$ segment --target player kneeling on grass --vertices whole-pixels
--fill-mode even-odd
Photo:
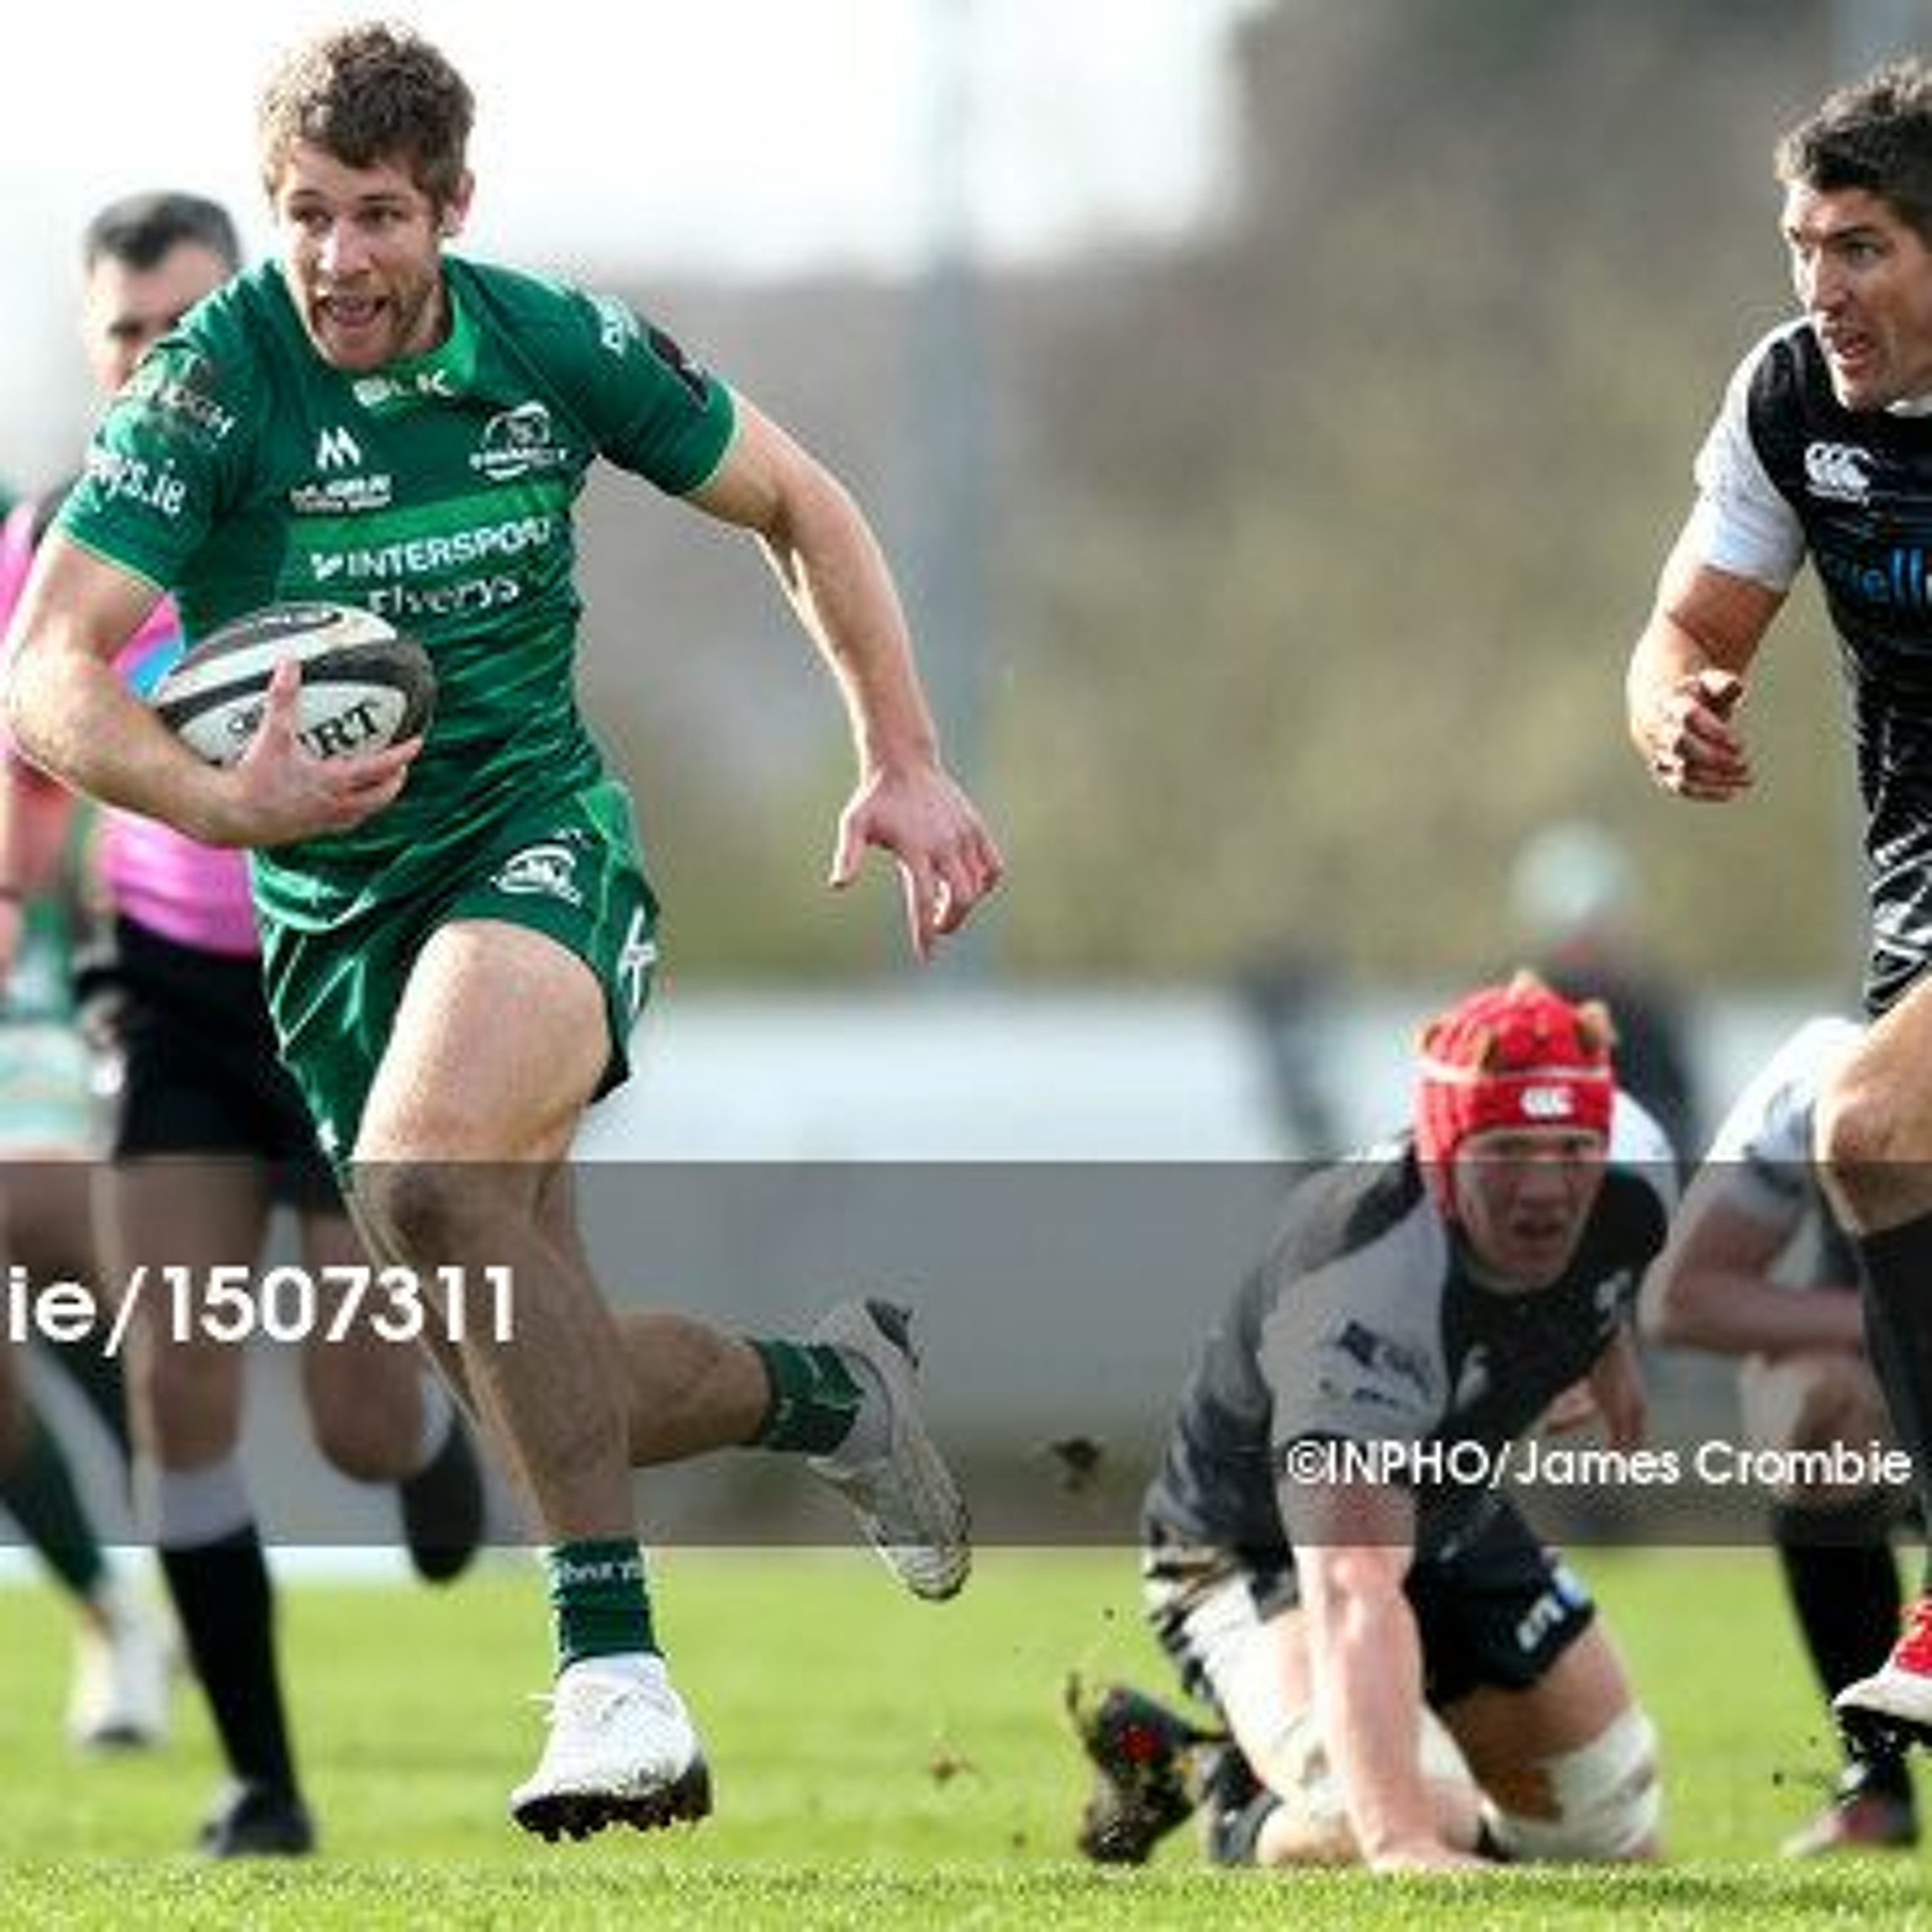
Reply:
[[[1075,1711],[1100,1778],[1079,1834],[1082,1851],[1102,1862],[1136,1862],[1197,1806],[1205,1813],[1209,1855],[1225,1864],[1349,1863],[1412,1870],[1502,1859],[1630,1859],[1654,1855],[1660,1807],[1654,1736],[1582,1585],[1537,1538],[1513,1502],[1477,1474],[1578,1382],[1586,1382],[1612,1448],[1634,1446],[1644,1406],[1628,1325],[1630,1292],[1663,1240],[1674,1190],[1670,1153],[1654,1123],[1614,1088],[1609,1018],[1522,975],[1472,994],[1426,1030],[1414,1131],[1301,1180],[1269,1254],[1206,1344],[1146,1507],[1144,1570],[1150,1616],[1189,1690],[1215,1706],[1224,1729],[1203,1730],[1124,1686]]]

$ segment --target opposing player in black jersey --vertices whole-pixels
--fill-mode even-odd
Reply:
[[[1271,1250],[1207,1342],[1146,1504],[1144,1570],[1150,1616],[1188,1688],[1217,1708],[1230,1739],[1222,1750],[1138,1694],[1117,1688],[1079,1718],[1101,1777],[1080,1836],[1090,1856],[1135,1861],[1199,1798],[1210,1804],[1210,1853],[1227,1863],[1360,1862],[1392,1870],[1456,1866],[1478,1857],[1629,1859],[1654,1852],[1660,1808],[1652,1734],[1581,1582],[1538,1540],[1514,1504],[1480,1474],[1564,1393],[1587,1381],[1612,1447],[1632,1447],[1642,1430],[1642,1395],[1627,1320],[1637,1279],[1662,1242],[1674,1192],[1670,1150],[1648,1115],[1615,1094],[1607,1017],[1526,975],[1469,994],[1425,1034],[1414,1132],[1301,1181]]]
[[[1754,776],[1738,714],[1746,675],[1807,555],[1814,561],[1838,638],[1852,699],[1858,778],[1866,813],[1871,928],[1866,993],[1875,1024],[1819,1096],[1814,1145],[1838,1219],[1853,1237],[1863,1274],[1867,1336],[1900,1442],[1913,1459],[1923,1504],[1932,1494],[1932,997],[1925,970],[1932,958],[1932,68],[1912,60],[1891,64],[1831,96],[1779,144],[1776,168],[1784,188],[1781,222],[1801,314],[1760,340],[1742,363],[1696,462],[1696,502],[1664,568],[1654,609],[1634,650],[1628,681],[1630,730],[1663,788],[1694,801],[1726,802],[1748,791]],[[1835,1705],[1848,1727],[1932,1738],[1932,1594],[1921,1597],[1886,1666],[1840,1692]]]

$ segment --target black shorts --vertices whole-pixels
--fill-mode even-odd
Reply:
[[[1438,1708],[1481,1686],[1520,1690],[1536,1684],[1594,1618],[1595,1606],[1582,1581],[1537,1539],[1514,1504],[1498,1497],[1480,1524],[1448,1553],[1418,1558],[1404,1584],[1422,1644],[1426,1700]],[[1300,1604],[1299,1580],[1286,1552],[1263,1557],[1186,1545],[1154,1528],[1144,1555],[1144,1573],[1150,1620],[1192,1694],[1214,1702],[1202,1656],[1203,1622],[1194,1615],[1214,1601],[1209,1621],[1225,1629],[1228,1616],[1228,1586],[1239,1580],[1257,1625]]]
[[[76,964],[76,992],[83,1030],[97,1060],[98,1082],[115,1096],[108,1148],[112,1159],[200,1154],[249,1156],[270,1166],[277,1198],[304,1210],[340,1208],[340,1198],[296,1086],[279,1058],[255,957],[226,956],[182,945],[118,916],[82,953]]]

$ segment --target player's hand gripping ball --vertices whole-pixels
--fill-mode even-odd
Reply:
[[[376,751],[426,730],[434,709],[435,679],[429,656],[419,643],[366,610],[318,602],[268,606],[225,624],[182,656],[156,686],[151,700],[158,715],[199,757],[218,766],[232,764],[244,754],[262,720],[268,686],[278,664],[295,658],[302,671],[296,726],[298,739],[313,756],[329,758]]]

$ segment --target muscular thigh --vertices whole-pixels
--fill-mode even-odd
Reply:
[[[1932,1210],[1932,980],[1922,976],[1872,1024],[1854,1051],[1821,1088],[1816,1111],[1816,1144],[1825,1190],[1841,1224],[1849,1231],[1868,1232],[1893,1227]]]
[[[560,1159],[608,1060],[601,989],[581,959],[543,933],[489,921],[466,921],[440,927],[424,946],[409,980],[392,1034],[370,1092],[356,1155],[358,1163],[412,1160],[523,1162]]]

